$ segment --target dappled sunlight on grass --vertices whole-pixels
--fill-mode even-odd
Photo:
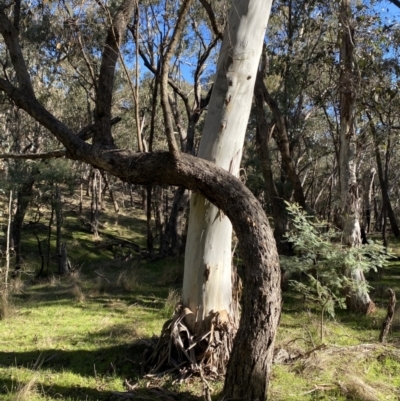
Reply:
[[[117,219],[108,205],[108,211],[101,214],[101,238],[95,241],[74,212],[66,213],[66,234],[68,251],[76,271],[68,277],[53,275],[38,279],[33,276],[38,267],[36,240],[29,231],[24,233],[24,247],[29,264],[15,286],[12,302],[12,315],[0,327],[0,399],[6,401],[49,401],[60,399],[67,401],[120,400],[118,393],[126,391],[126,381],[137,385],[136,389],[139,399],[156,400],[168,398],[168,391],[178,393],[182,400],[202,400],[202,383],[195,377],[181,384],[173,375],[150,379],[141,376],[141,364],[145,350],[160,333],[163,325],[171,316],[179,299],[183,273],[183,261],[179,258],[165,258],[152,261],[145,260],[140,254],[112,244],[119,239],[130,241],[141,248],[145,246],[145,221],[140,210],[123,210]],[[393,330],[388,337],[389,344],[384,346],[377,343],[380,328],[386,313],[387,289],[392,288],[400,294],[400,264],[395,260],[384,271],[370,276],[371,292],[378,309],[373,315],[361,316],[341,310],[336,311],[335,318],[324,316],[321,341],[321,313],[300,294],[289,291],[284,293],[283,312],[276,342],[278,349],[284,349],[292,359],[290,363],[274,364],[269,393],[270,399],[276,401],[381,400],[398,401],[400,382],[400,354],[396,349],[400,334],[399,330]],[[217,400],[223,385],[222,378],[210,383],[214,390],[213,400]]]

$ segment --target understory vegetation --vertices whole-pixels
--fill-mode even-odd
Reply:
[[[142,363],[154,345],[165,321],[170,318],[179,299],[183,273],[183,262],[181,256],[149,260],[139,251],[128,258],[122,247],[110,247],[116,240],[123,239],[145,248],[146,236],[145,216],[139,208],[127,207],[121,210],[117,219],[111,203],[107,203],[101,216],[102,226],[97,239],[85,229],[72,199],[65,213],[64,234],[67,239],[69,254],[74,271],[65,277],[56,274],[56,265],[52,264],[46,277],[34,278],[40,267],[36,240],[28,223],[23,230],[24,263],[22,274],[10,281],[10,301],[7,306],[7,318],[0,322],[0,398],[5,401],[84,400],[203,400],[204,384],[200,377],[189,377],[183,381],[178,371],[163,375],[147,375],[142,372]],[[275,360],[269,394],[272,400],[398,400],[400,384],[400,317],[396,316],[387,344],[378,343],[378,337],[386,312],[389,287],[398,293],[400,289],[400,266],[398,262],[390,262],[386,269],[370,274],[371,294],[377,306],[375,314],[361,316],[339,309],[334,316],[326,314],[321,341],[320,308],[314,301],[290,288],[284,291],[283,311],[276,345]],[[223,377],[206,378],[212,390],[212,399],[217,400],[223,384]]]

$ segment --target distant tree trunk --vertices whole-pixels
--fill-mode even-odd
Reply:
[[[354,24],[352,18],[352,14],[350,0],[341,0],[340,7],[341,36],[340,59],[340,181],[341,209],[342,220],[343,236],[344,243],[351,247],[361,246],[361,228],[359,223],[360,213],[360,199],[356,171],[356,145],[354,141],[354,111],[356,99],[356,81],[357,77],[354,71]],[[374,308],[374,304],[371,300],[367,290],[361,286],[357,292],[350,292],[347,297],[347,305],[349,309],[366,313]],[[354,281],[365,282],[364,272],[360,269],[356,269],[351,272],[351,277]]]
[[[147,250],[151,255],[153,252],[153,247],[154,249],[153,240],[153,236],[151,220],[152,220],[152,188],[154,188],[150,185],[146,187],[146,199],[147,203],[146,210],[146,216],[147,238]]]
[[[98,193],[99,189],[98,186],[97,173],[98,169],[93,169],[91,183],[92,181],[91,190],[92,197],[91,204],[91,208],[90,219],[91,231],[97,239],[98,235],[99,236],[98,232],[99,212],[99,207],[98,200],[99,202]]]
[[[370,123],[371,130],[374,141],[375,149],[375,154],[377,166],[378,174],[382,197],[382,207],[385,212],[385,214],[389,219],[393,234],[396,238],[400,238],[400,230],[394,213],[392,207],[389,195],[388,188],[388,174],[389,162],[390,140],[390,136],[388,133],[388,140],[387,138],[385,161],[385,167],[384,169],[379,148],[378,138],[375,125],[374,125],[372,120],[372,116],[367,112]]]
[[[103,198],[102,193],[103,195],[102,186],[102,176],[100,173],[100,171],[98,171],[97,174],[97,180],[98,180],[97,184],[98,190],[97,188],[98,203],[99,207],[99,211],[102,211],[103,209]]]
[[[7,301],[8,297],[8,279],[10,267],[10,245],[11,231],[12,211],[13,193],[11,189],[10,192],[9,197],[8,214],[8,218],[6,236],[6,264],[4,278],[4,287],[5,293],[3,294],[4,296],[5,301]]]
[[[72,269],[71,270],[71,265],[69,259],[68,260],[67,248],[65,243],[62,243],[61,246],[59,261],[58,269],[58,273],[61,275],[66,275],[70,273]]]
[[[62,252],[62,247],[61,234],[63,218],[62,217],[62,203],[60,190],[58,185],[56,183],[55,189],[54,206],[55,210],[56,224],[56,246],[57,262],[59,273],[62,269],[60,268],[61,264]]]
[[[130,206],[133,207],[134,207],[134,201],[133,194],[132,185],[129,185],[129,190],[130,202]]]
[[[272,129],[268,127],[264,110],[263,82],[262,71],[258,71],[255,89],[255,96],[257,123],[256,136],[258,152],[260,159],[261,169],[266,186],[267,192],[267,196],[271,204],[272,211],[272,215],[274,222],[274,234],[279,254],[282,255],[292,255],[292,250],[290,244],[285,237],[288,230],[289,221],[283,196],[279,194],[275,184],[272,169],[272,163],[270,159],[270,154],[269,143]]]
[[[79,207],[79,214],[82,215],[83,207],[83,184],[81,181],[80,186],[80,190]]]
[[[159,238],[159,244],[161,244],[163,234],[165,230],[165,216],[164,212],[165,208],[164,197],[164,190],[163,186],[156,186],[154,189],[154,196],[153,207],[154,211],[155,229],[156,234]]]
[[[118,203],[115,197],[114,192],[111,187],[110,182],[110,181],[107,176],[102,170],[101,173],[101,174],[103,178],[104,184],[105,182],[104,191],[108,190],[110,198],[113,204],[115,212],[118,214],[119,212],[119,208]]]
[[[171,209],[164,233],[162,237],[162,241],[160,247],[160,254],[165,255],[169,254],[175,255],[179,253],[182,245],[183,216],[189,202],[189,193],[185,188],[181,187],[176,189]]]
[[[14,239],[14,249],[16,257],[16,262],[15,267],[18,271],[21,267],[22,259],[21,244],[21,240],[22,228],[25,215],[30,201],[32,196],[33,190],[33,186],[35,182],[35,178],[33,173],[26,181],[22,183],[17,193],[17,202],[16,211],[13,220],[12,231]]]
[[[293,188],[293,193],[294,199],[304,210],[308,210],[306,200],[300,179],[296,171],[295,163],[293,161],[291,154],[289,139],[287,131],[285,119],[280,110],[277,103],[270,95],[262,79],[260,79],[258,86],[259,86],[258,90],[268,105],[273,115],[276,126],[273,131],[273,135],[279,149],[282,160],[282,172],[285,172]]]
[[[374,180],[376,172],[375,168],[373,168],[365,173],[364,180],[364,219],[365,233],[369,233],[371,229],[371,217],[373,206],[373,198]]]
[[[49,220],[48,227],[47,232],[48,230],[47,242],[47,246],[46,265],[46,270],[48,274],[50,264],[51,256],[51,244],[52,228],[54,217],[55,206],[55,202],[54,195],[51,204],[51,212]]]

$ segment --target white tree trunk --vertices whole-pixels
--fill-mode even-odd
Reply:
[[[217,66],[217,72],[200,145],[198,156],[211,161],[224,168],[233,174],[238,176],[245,134],[251,107],[256,75],[272,1],[248,0],[233,0]],[[198,335],[208,329],[212,317],[218,312],[221,318],[234,321],[232,302],[231,273],[231,248],[232,228],[228,218],[199,194],[192,194],[185,256],[184,281],[182,295],[183,304],[195,313],[187,322]]]

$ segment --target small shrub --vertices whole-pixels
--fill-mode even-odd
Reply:
[[[285,270],[307,279],[306,284],[296,279],[289,282],[294,289],[302,293],[306,298],[314,303],[321,310],[321,339],[324,314],[328,313],[333,318],[336,307],[346,308],[345,294],[355,293],[359,291],[368,291],[369,287],[366,282],[362,282],[352,279],[352,272],[359,269],[364,272],[384,266],[388,261],[389,256],[382,245],[371,242],[367,245],[356,247],[350,247],[343,245],[340,241],[341,232],[332,228],[327,229],[327,224],[307,215],[298,204],[287,204],[287,209],[291,216],[293,228],[287,236],[287,240],[293,244],[296,253],[295,257],[281,257],[281,265]]]

